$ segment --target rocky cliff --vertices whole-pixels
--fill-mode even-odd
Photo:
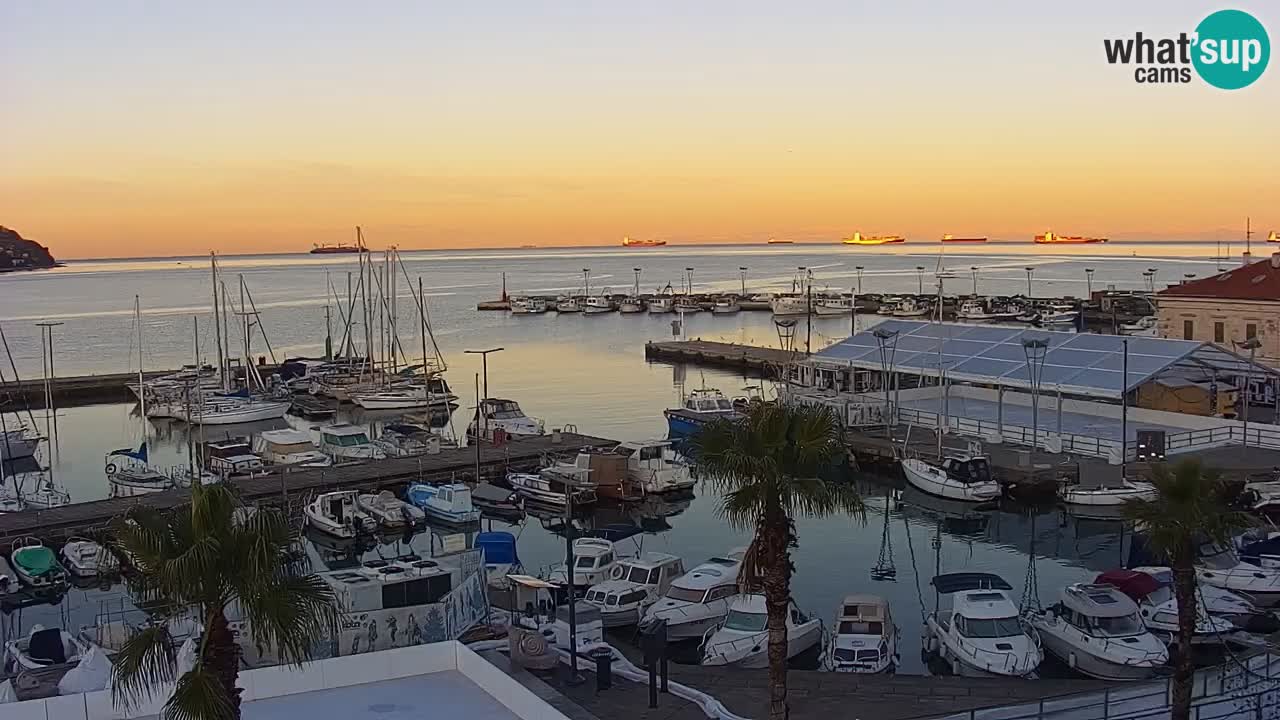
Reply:
[[[0,272],[56,267],[58,264],[47,248],[32,240],[23,238],[17,231],[0,225]]]

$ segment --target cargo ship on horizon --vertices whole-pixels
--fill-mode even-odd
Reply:
[[[1106,243],[1108,238],[1099,238],[1079,236],[1063,236],[1055,234],[1050,231],[1040,234],[1034,235],[1034,242],[1038,244],[1087,244]]]
[[[641,239],[634,239],[628,236],[623,238],[622,243],[623,247],[659,247],[667,245],[665,240]]]
[[[783,239],[769,238],[766,244],[774,245],[789,244],[794,244],[794,240]]]
[[[1272,230],[1269,234],[1267,238],[1267,242],[1280,243],[1280,232]]]
[[[368,248],[360,245],[340,244],[315,244],[309,252],[312,254],[353,254],[369,252]]]
[[[842,243],[848,245],[873,246],[891,244],[906,243],[906,237],[896,235],[878,236],[863,236],[856,231],[852,236],[843,239]]]
[[[969,243],[984,243],[988,241],[988,238],[984,236],[978,237],[959,237],[948,234],[944,234],[941,239],[942,242]]]

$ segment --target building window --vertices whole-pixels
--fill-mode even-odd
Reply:
[[[1224,343],[1225,335],[1224,323],[1219,321],[1214,323],[1214,343]]]
[[[1247,323],[1246,326],[1245,337],[1246,335],[1246,340],[1252,339],[1257,336],[1257,323]]]
[[[1183,327],[1183,340],[1194,340],[1194,320],[1184,320]]]

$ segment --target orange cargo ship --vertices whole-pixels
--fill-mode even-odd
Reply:
[[[625,247],[658,247],[667,245],[665,240],[647,240],[635,239],[628,237],[624,237],[621,244]]]
[[[883,236],[863,236],[856,232],[851,236],[842,240],[843,244],[852,245],[875,246],[889,244],[905,243],[907,238],[895,235]]]
[[[1104,243],[1109,240],[1106,238],[1098,238],[1078,236],[1063,236],[1047,231],[1043,234],[1034,235],[1034,242],[1040,244],[1085,244]]]
[[[1275,231],[1271,231],[1267,238],[1267,242],[1280,243],[1280,232]]]
[[[980,243],[984,243],[988,241],[988,237],[958,237],[948,234],[941,237],[941,242],[949,242]]]

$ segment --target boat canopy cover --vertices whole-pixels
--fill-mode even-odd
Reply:
[[[1114,586],[1136,602],[1141,600],[1149,595],[1161,586],[1160,582],[1147,573],[1123,569],[1113,569],[1096,576],[1095,583]]]
[[[486,564],[519,564],[519,560],[516,548],[516,539],[511,533],[503,531],[478,532],[474,542],[474,546],[483,550]]]
[[[595,529],[592,534],[595,537],[600,538],[614,542],[621,540],[640,534],[643,530],[639,526],[625,523],[613,523]]]
[[[51,549],[41,546],[21,548],[13,553],[12,558],[13,562],[31,575],[42,575],[52,570],[56,564],[56,557]]]
[[[1067,607],[1089,617],[1126,617],[1138,611],[1134,599],[1113,585],[1101,583],[1091,585],[1076,583],[1065,588],[1062,595],[1063,604]]]
[[[931,582],[939,593],[948,594],[973,590],[1012,590],[1011,586],[999,576],[989,573],[961,572],[939,575],[933,578]]]
[[[493,502],[506,502],[512,494],[512,491],[497,487],[488,483],[478,483],[472,490],[472,495],[474,499],[487,500]]]
[[[1242,560],[1256,564],[1261,556],[1280,556],[1280,537],[1276,537],[1269,539],[1243,545],[1239,550],[1238,554]]]

